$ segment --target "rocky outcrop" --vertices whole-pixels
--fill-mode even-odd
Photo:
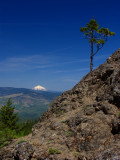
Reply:
[[[34,150],[33,149],[32,145],[26,142],[22,142],[22,143],[17,144],[14,150],[13,155],[14,159],[17,160],[25,160],[23,159],[27,160],[30,160],[32,158]]]
[[[50,109],[41,117],[39,122],[34,126],[32,130],[32,135],[23,138],[28,142],[23,148],[24,143],[16,147],[15,142],[7,147],[3,148],[0,152],[2,158],[4,160],[5,154],[1,154],[3,151],[8,150],[9,152],[9,157],[13,157],[15,159],[21,160],[21,155],[29,155],[24,159],[39,160],[104,160],[120,160],[120,96],[120,49],[107,59],[107,61],[92,72],[92,74],[88,73],[73,89],[68,91],[64,93],[55,100],[51,105]]]
[[[16,145],[16,141],[14,145],[13,143],[12,146],[8,147],[8,146],[3,148],[2,150],[1,148],[0,155],[0,160],[4,160],[2,159],[7,160],[31,160],[32,156],[33,156],[34,150],[32,146],[32,145],[27,142],[23,141],[25,142],[17,143]]]

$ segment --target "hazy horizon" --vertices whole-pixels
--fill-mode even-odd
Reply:
[[[108,28],[112,31],[115,32],[115,36],[111,37],[102,49],[98,53],[94,58],[94,68],[98,67],[102,63],[104,63],[107,58],[120,47],[119,43],[120,39],[120,22],[119,18],[120,12],[119,8],[120,2],[117,0],[112,0],[108,2],[102,0],[98,3],[97,1],[93,0],[82,1],[78,0],[75,1],[71,0],[57,1],[53,0],[49,1],[50,0],[40,1],[36,0],[32,1],[25,0],[11,1],[6,0],[0,2],[0,55],[0,87],[5,87],[26,88],[31,89],[35,86],[40,85],[44,87],[48,90],[59,91],[65,91],[73,88],[81,79],[84,76],[89,72],[90,54],[90,46],[87,39],[85,39],[80,31],[80,27],[86,26],[86,25],[90,20],[94,16],[101,28],[102,27]]]

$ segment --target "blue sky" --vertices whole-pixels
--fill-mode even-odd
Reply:
[[[105,61],[110,55],[120,47],[120,10],[119,8],[120,4],[120,0],[110,0],[109,2],[106,0],[97,1],[95,0],[45,0],[16,0],[5,0],[0,2],[0,87],[5,87],[32,88],[37,85],[41,85],[49,90],[63,91],[71,89],[75,84],[79,82],[84,75],[89,72],[90,50],[90,46],[87,41],[80,32],[80,27],[86,26],[86,25],[93,16],[102,27],[108,28],[117,34],[113,37],[111,37],[102,49],[98,53],[94,58],[94,68],[95,68]]]

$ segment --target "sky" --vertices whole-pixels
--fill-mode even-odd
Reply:
[[[102,49],[100,50],[94,58],[94,69],[100,65],[100,64],[104,63],[106,59],[120,47],[120,0],[101,0],[99,1],[93,0],[30,0],[1,0],[0,3],[0,87],[32,88],[38,85],[44,86],[47,90],[60,91],[64,91],[68,90],[72,88],[89,72],[90,54],[90,45],[87,39],[86,40],[81,32],[80,34],[80,27],[84,27],[93,17],[98,23],[101,27],[109,28],[109,30],[115,32],[115,36],[109,38],[109,39]]]

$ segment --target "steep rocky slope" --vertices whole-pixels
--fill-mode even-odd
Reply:
[[[41,117],[39,122],[33,127],[32,134],[28,136],[23,138],[27,142],[22,142],[18,144],[18,140],[14,140],[10,145],[3,148],[0,152],[0,159],[3,160],[9,159],[24,160],[22,159],[31,160],[79,160],[119,160],[120,158],[120,116],[120,49],[113,54],[108,58],[106,62],[93,71],[92,76],[89,72],[72,90],[70,90],[64,93],[55,100],[52,104],[50,109]]]

